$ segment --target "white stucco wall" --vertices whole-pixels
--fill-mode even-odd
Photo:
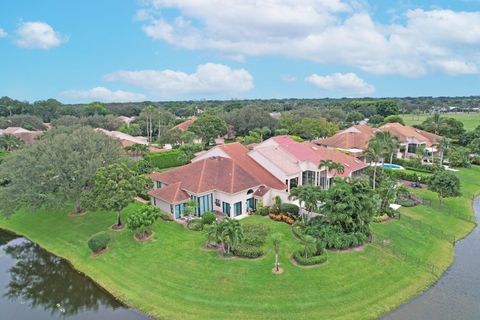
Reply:
[[[205,152],[191,160],[191,162],[195,162],[198,161],[212,157],[219,157],[230,158],[222,149],[218,147],[215,147]]]

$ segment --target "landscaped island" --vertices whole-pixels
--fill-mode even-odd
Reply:
[[[93,259],[86,243],[93,233],[107,230],[111,227],[113,213],[89,212],[85,215],[74,217],[68,215],[73,206],[59,212],[19,212],[7,219],[0,217],[0,227],[28,237],[53,253],[70,261],[75,268],[86,274],[122,301],[152,316],[160,318],[217,319],[232,317],[247,319],[273,318],[282,319],[303,318],[360,319],[377,317],[396,307],[434,283],[453,261],[454,255],[452,242],[466,236],[474,227],[471,203],[474,195],[480,192],[480,167],[474,167],[458,171],[462,184],[462,197],[446,199],[440,207],[436,194],[425,190],[416,191],[422,198],[431,200],[431,206],[424,205],[400,209],[401,219],[372,225],[374,240],[361,251],[339,252],[328,251],[328,263],[310,268],[302,268],[291,263],[291,256],[301,245],[292,233],[289,225],[258,216],[246,218],[240,223],[266,223],[274,233],[282,233],[284,237],[280,250],[280,263],[284,271],[281,275],[272,274],[274,258],[273,246],[263,258],[253,260],[233,258],[225,259],[218,256],[216,252],[202,250],[206,237],[203,232],[193,232],[174,222],[159,221],[153,226],[154,236],[149,242],[132,241],[133,231],[112,232],[113,242],[109,251]],[[125,211],[126,216],[142,204],[132,204]]]

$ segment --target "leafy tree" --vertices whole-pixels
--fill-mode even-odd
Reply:
[[[99,168],[94,179],[95,184],[91,192],[85,200],[88,201],[89,206],[96,208],[101,208],[107,210],[115,210],[117,213],[117,221],[115,228],[122,228],[121,211],[133,201],[137,195],[143,192],[145,187],[145,182],[143,177],[138,175],[133,171],[124,163],[116,163],[108,166]]]
[[[261,107],[256,105],[252,105],[238,109],[235,109],[230,112],[223,114],[222,117],[228,125],[232,126],[235,132],[240,135],[245,135],[256,128],[262,128],[267,127],[271,129],[275,128],[275,121],[270,115],[268,111]]]
[[[470,142],[469,147],[472,152],[473,153],[480,154],[480,138],[476,138]]]
[[[221,241],[220,239],[221,237],[219,233],[219,226],[217,223],[213,223],[206,226],[205,229],[207,233],[207,245],[215,245],[215,246]]]
[[[316,139],[333,135],[338,129],[337,126],[327,121],[326,119],[322,118],[317,119],[313,118],[304,118],[294,124],[290,129],[290,133],[301,137],[308,140]]]
[[[15,115],[4,118],[0,118],[0,129],[4,129],[10,127],[21,127],[28,130],[45,130],[45,127],[41,118],[36,116],[25,114],[20,115]]]
[[[450,149],[448,153],[448,162],[450,166],[455,167],[468,167],[471,165],[469,153],[469,149],[462,147],[458,147],[453,148]]]
[[[24,145],[24,141],[21,139],[13,135],[7,134],[5,134],[0,136],[0,149],[2,149],[7,152],[11,152],[19,149]]]
[[[128,134],[132,136],[140,136],[142,135],[142,131],[140,125],[135,123],[128,124],[124,123],[126,124],[122,124],[118,129],[118,131]]]
[[[384,117],[380,115],[374,115],[370,117],[368,122],[373,125],[378,125],[382,123],[384,123]]]
[[[357,111],[353,111],[349,113],[348,114],[345,121],[348,123],[357,123],[365,118],[363,114]]]
[[[445,153],[449,151],[448,150],[450,146],[451,141],[447,138],[444,138],[439,141],[440,165],[442,166],[443,165],[444,157]]]
[[[223,136],[227,133],[227,126],[225,122],[216,116],[207,114],[201,116],[189,127],[189,131],[194,132],[197,136],[202,138],[206,146],[208,146],[212,140],[218,137]]]
[[[458,177],[453,173],[449,171],[445,170],[437,170],[432,176],[428,182],[428,186],[430,190],[437,193],[439,200],[441,206],[442,204],[442,199],[450,197],[456,197],[461,195],[460,190],[460,181]]]
[[[162,144],[170,144],[174,147],[179,146],[182,142],[182,136],[184,133],[180,130],[175,128],[171,128],[173,129],[165,130],[158,141]]]
[[[289,131],[287,130],[289,129],[276,129],[274,133],[275,136],[287,135]]]
[[[139,158],[144,154],[148,152],[148,148],[146,145],[140,144],[133,144],[133,145],[126,147],[126,151],[130,152],[135,158]]]
[[[92,116],[95,115],[107,115],[108,113],[108,109],[102,104],[98,102],[94,102],[85,106],[84,108],[87,114],[88,115]]]
[[[116,162],[124,155],[123,151],[116,140],[94,131],[90,128],[70,128],[62,127],[57,129],[53,129],[42,136],[42,143],[38,143],[19,150],[6,159],[0,168],[0,180],[4,179],[10,182],[4,187],[0,188],[0,200],[3,212],[8,214],[13,212],[21,206],[37,208],[42,207],[63,209],[67,203],[75,202],[75,214],[82,213],[81,200],[82,195],[91,189],[95,174],[99,168]]]
[[[139,210],[132,212],[127,218],[127,227],[135,232],[136,238],[142,239],[146,237],[151,231],[151,227],[155,222],[158,218],[160,214],[159,209],[151,206],[142,206]]]
[[[276,272],[280,271],[279,270],[279,248],[281,243],[283,239],[283,234],[277,232],[272,235],[273,244],[274,248],[275,256],[275,260],[274,267]]]
[[[248,145],[254,143],[259,143],[262,141],[262,137],[259,132],[251,131],[250,130],[249,135],[248,135],[243,138],[243,144]]]
[[[391,115],[384,118],[384,123],[399,123],[403,125],[405,125],[404,119],[401,116],[397,115]]]
[[[387,100],[383,100],[381,101],[377,101],[373,103],[376,104],[376,112],[380,115],[384,117],[387,117],[391,115],[398,115],[400,110],[398,105],[395,101]]]
[[[221,240],[223,248],[225,254],[230,254],[231,250],[236,248],[237,244],[244,238],[242,226],[239,221],[235,219],[231,218],[225,218],[220,222],[219,227],[219,231],[221,236]]]

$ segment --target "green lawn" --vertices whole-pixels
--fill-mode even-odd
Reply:
[[[468,131],[475,129],[480,123],[480,113],[448,113],[446,114],[442,114],[442,116],[447,117],[452,117],[464,123],[464,128]],[[411,114],[403,115],[402,116],[406,124],[409,125],[419,124],[432,115],[419,115],[419,116]]]
[[[388,239],[389,245],[369,244],[363,252],[328,253],[329,260],[326,264],[312,268],[301,268],[290,263],[290,255],[300,245],[292,235],[288,225],[261,217],[245,218],[242,223],[268,223],[274,232],[283,232],[285,240],[281,246],[281,265],[286,271],[280,275],[272,275],[273,253],[271,249],[264,258],[256,260],[236,259],[221,259],[214,252],[202,250],[201,246],[206,237],[203,233],[190,231],[176,223],[159,221],[154,228],[155,234],[152,240],[146,243],[134,242],[131,231],[112,232],[115,240],[110,250],[98,258],[92,258],[86,244],[89,235],[108,228],[116,221],[113,213],[97,212],[74,218],[66,215],[68,208],[63,212],[19,212],[8,220],[0,219],[0,226],[26,236],[50,251],[71,261],[74,267],[85,273],[125,303],[155,317],[166,319],[297,319],[301,318],[322,319],[368,319],[375,318],[394,308],[429,286],[438,278],[427,268],[401,259],[398,252],[405,252],[427,263],[435,263],[443,272],[453,260],[454,252],[451,243],[412,227],[408,219],[395,220],[385,224],[375,224],[373,228],[376,238]],[[480,192],[480,166],[459,172],[463,186],[464,197],[447,200],[444,207],[439,206],[434,194],[425,190],[419,192],[433,201],[433,206],[401,209],[403,214],[443,230],[460,239],[473,229],[474,224],[451,216],[452,211],[472,216],[471,195]],[[127,211],[135,210],[136,204],[129,207]]]

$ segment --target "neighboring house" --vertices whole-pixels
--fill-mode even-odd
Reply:
[[[346,152],[347,153],[359,158],[363,158],[364,153],[372,136],[378,131],[390,132],[390,134],[398,138],[400,143],[400,148],[397,156],[403,158],[407,158],[414,154],[419,146],[424,146],[430,152],[437,152],[436,146],[443,137],[419,129],[403,125],[399,123],[388,123],[376,129],[365,125],[355,125],[344,130],[340,131],[333,136],[328,138],[315,141],[317,145]]]
[[[6,134],[12,135],[23,140],[26,144],[32,144],[35,142],[35,138],[36,138],[42,134],[43,134],[43,131],[33,131],[29,130],[19,127],[9,127],[5,129],[0,129],[0,136]]]
[[[369,140],[377,130],[366,125],[355,125],[353,126],[338,132],[334,135],[327,138],[314,141],[316,145],[322,146],[333,149],[337,149],[344,152],[356,157],[361,158],[368,147]]]
[[[277,193],[282,193],[286,194],[284,185],[259,166],[240,156],[235,159],[225,156],[210,156],[200,159],[196,159],[190,164],[162,173],[153,172],[150,176],[154,181],[155,188],[149,192],[152,204],[173,215],[175,219],[179,219],[182,215],[186,203],[191,199],[197,201],[197,215],[201,216],[208,211],[222,212],[226,216],[238,218],[246,216],[250,210],[255,210],[258,200],[262,200],[265,204],[269,204],[271,198]],[[234,154],[244,152],[234,147],[230,150]]]
[[[118,117],[117,118],[124,123],[129,125],[129,124],[135,120],[135,117],[120,116]]]
[[[148,143],[147,138],[139,136],[133,136],[117,131],[111,131],[100,128],[96,128],[95,131],[104,133],[106,135],[119,140],[123,147],[127,147],[136,144],[148,145]]]
[[[379,128],[380,131],[388,132],[392,135],[397,137],[399,141],[400,145],[400,149],[397,155],[399,157],[408,158],[416,153],[418,147],[425,147],[428,152],[433,153],[437,152],[436,147],[442,138],[441,136],[428,132],[415,128],[403,125],[399,123],[387,123]]]
[[[183,132],[187,131],[192,124],[197,120],[197,117],[191,117],[191,118],[184,121],[180,123],[173,127],[173,129],[177,129]]]

